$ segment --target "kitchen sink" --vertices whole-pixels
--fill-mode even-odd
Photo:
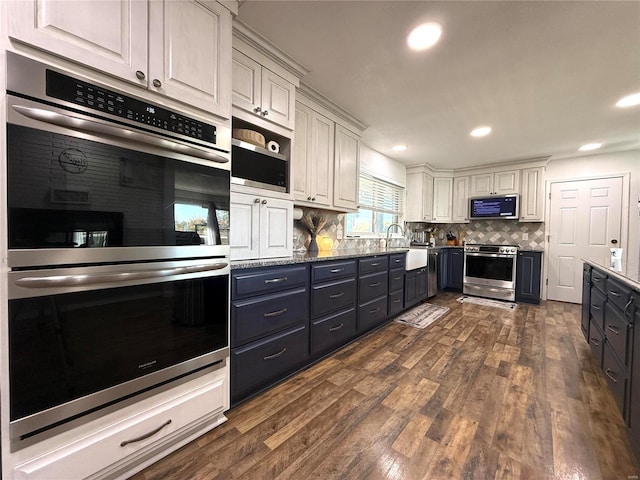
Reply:
[[[407,253],[406,260],[406,270],[408,271],[420,268],[426,267],[428,262],[428,256],[429,250],[425,248],[410,248]]]

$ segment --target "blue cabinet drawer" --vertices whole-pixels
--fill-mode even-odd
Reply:
[[[351,276],[352,277],[356,275],[357,268],[356,259],[339,262],[331,262],[314,265],[311,268],[311,279],[312,283],[327,281],[334,279],[342,278]]]
[[[387,294],[388,290],[388,274],[387,270],[382,272],[376,273],[359,277],[358,283],[359,291],[359,304],[367,300]]]
[[[628,350],[630,325],[616,308],[609,301],[605,303],[604,328],[604,332],[606,339],[618,357],[625,365],[629,365],[630,355]]]
[[[378,325],[387,318],[387,295],[373,300],[364,304],[359,305],[358,310],[358,331],[360,332],[365,331],[373,327]]]
[[[307,290],[303,287],[288,291],[233,301],[231,313],[231,329],[232,333],[231,346],[236,347],[295,325],[306,323],[308,319],[309,305]]]
[[[398,268],[405,269],[406,263],[406,253],[399,253],[397,254],[393,254],[389,256],[389,268],[392,269]]]
[[[233,299],[273,292],[280,291],[300,286],[305,286],[308,282],[308,272],[306,264],[297,266],[274,267],[254,269],[247,271],[232,272],[232,297]]]
[[[400,290],[389,294],[388,305],[388,312],[389,316],[393,316],[399,313],[403,310],[403,292],[404,291]]]
[[[608,277],[606,281],[606,286],[608,302],[610,302],[616,305],[624,315],[628,315],[629,321],[632,320],[632,294],[633,290],[629,287],[621,283],[610,277]]]
[[[311,354],[316,355],[328,352],[343,345],[356,334],[356,310],[354,306],[346,310],[323,318],[313,322],[311,326]]]
[[[385,271],[388,269],[389,261],[388,256],[387,255],[383,256],[376,256],[359,259],[359,275],[366,274],[376,272]]]
[[[592,289],[591,292],[590,307],[590,311],[591,319],[597,323],[601,330],[605,329],[604,328],[604,306],[606,299],[604,295],[598,290]]]
[[[591,278],[592,286],[596,288],[601,291],[604,295],[606,291],[606,285],[605,285],[607,277],[606,273],[596,269],[592,269]]]
[[[593,355],[596,366],[600,368],[602,367],[603,352],[604,346],[604,335],[601,331],[600,327],[596,324],[592,324],[589,330],[589,345]]]
[[[603,351],[603,355],[602,368],[605,374],[606,380],[621,413],[626,419],[625,410],[625,403],[627,383],[627,371],[612,352],[613,352],[609,345],[605,343]]]
[[[232,399],[237,400],[244,395],[267,385],[276,379],[281,378],[287,374],[292,372],[307,362],[309,355],[309,329],[305,326],[298,327],[250,344],[240,348],[233,349],[231,353],[231,363]]]
[[[355,306],[356,300],[356,283],[355,278],[348,278],[348,279],[325,283],[311,286],[311,317],[316,318],[327,314],[333,312],[347,308],[350,306]]]
[[[404,283],[404,278],[405,272],[404,267],[400,269],[393,269],[389,271],[389,292],[394,292],[394,291],[403,289]]]

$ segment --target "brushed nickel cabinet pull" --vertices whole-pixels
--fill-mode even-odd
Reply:
[[[633,296],[627,303],[624,308],[624,312],[623,312],[625,316],[627,315],[627,311],[629,307],[633,304]]]
[[[601,280],[600,278],[594,277],[592,280],[595,282],[600,282]]]
[[[394,277],[393,279],[395,280],[399,280],[403,278],[400,276],[398,277]]]
[[[600,310],[600,307],[596,305],[594,305],[592,304],[591,306],[593,309]]]
[[[287,350],[285,346],[280,352],[270,355],[263,357],[264,360],[272,360],[278,358],[283,355],[286,351]]]
[[[380,282],[376,282],[369,285],[371,287],[376,287],[380,285]]]
[[[395,301],[394,299],[394,303],[400,303],[401,300],[400,299],[396,299]]]
[[[285,281],[287,281],[288,277],[284,276],[286,277],[282,277],[273,279],[264,280],[265,285],[266,284],[277,283]]]
[[[287,308],[283,308],[280,310],[271,312],[263,314],[264,317],[267,318],[276,317],[281,315],[287,312]]]
[[[605,372],[605,373],[614,383],[618,383],[618,380],[611,374],[615,374],[616,373],[607,368]]]
[[[380,312],[380,307],[377,307],[377,308],[370,310],[369,309],[369,314],[373,314],[378,312],[379,310]]]
[[[120,444],[121,448],[129,444],[139,442],[148,438],[154,435],[164,428],[172,423],[171,418],[152,431],[135,438],[128,440],[122,441]]]
[[[344,294],[344,292],[339,292],[341,293],[334,294],[329,296],[329,298],[333,299],[342,297]]]
[[[619,331],[614,328],[609,324],[608,326],[607,324],[607,330],[608,330],[617,335],[621,334],[620,333]]]
[[[330,272],[332,273],[336,273],[343,272],[344,270],[344,268],[338,268],[334,269],[331,269]]]
[[[591,337],[590,340],[590,341],[593,345],[597,347],[599,346],[599,342],[595,338]]]
[[[344,323],[340,323],[340,324],[330,328],[329,329],[330,332],[336,331],[342,329],[344,325]]]
[[[614,291],[610,290],[609,289],[609,293],[614,296],[617,297],[621,296],[620,295],[620,294]]]
[[[377,266],[382,265],[378,262],[374,263],[372,263],[371,266]]]

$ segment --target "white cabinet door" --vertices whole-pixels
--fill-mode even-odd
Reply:
[[[453,180],[453,195],[452,218],[453,223],[463,223],[469,221],[468,214],[468,210],[469,204],[468,200],[469,196],[469,177],[466,176],[462,177],[455,177]]]
[[[520,221],[532,221],[540,222],[544,220],[544,180],[543,182],[544,167],[536,167],[522,170],[522,182],[520,204]]]
[[[471,197],[476,196],[482,196],[489,195],[493,194],[493,176],[492,172],[487,174],[479,174],[471,176],[470,195]]]
[[[423,196],[423,221],[433,221],[433,191],[434,181],[433,177],[425,173],[423,176],[424,193]]]
[[[407,173],[406,180],[406,221],[423,222],[432,221],[433,199],[433,177],[423,172]]]
[[[322,206],[331,206],[332,202],[333,188],[334,144],[335,123],[317,112],[313,112],[311,127],[311,139],[310,164],[311,168],[310,189],[308,193],[311,197],[310,201],[315,205]]]
[[[261,95],[261,65],[237,50],[233,50],[232,55],[232,100],[234,105],[245,110],[256,113],[259,111]]]
[[[433,206],[433,222],[447,223],[452,221],[452,198],[453,178],[447,178],[437,177],[433,179],[433,197],[434,201]]]
[[[289,129],[293,128],[294,123],[295,88],[291,83],[267,69],[263,67],[262,71],[261,102],[261,114],[265,119],[283,126]]]
[[[359,138],[351,132],[340,125],[336,125],[335,136],[334,184],[333,186],[334,190],[333,202],[334,206],[353,210],[357,209],[358,203],[359,159]]]
[[[311,128],[313,111],[304,105],[296,102],[294,139],[293,143],[292,162],[293,176],[292,189],[295,200],[306,201],[309,195],[311,170],[310,163],[311,139]]]
[[[151,1],[149,9],[149,89],[225,118],[230,118],[231,107],[230,82],[231,62],[231,12],[215,1],[190,1]]]
[[[493,193],[498,195],[519,193],[520,181],[520,170],[508,170],[510,171],[496,172],[494,175],[494,189]]]
[[[260,204],[260,226],[259,230],[260,242],[260,258],[267,258],[291,256],[293,247],[293,202],[289,200],[262,197]]]
[[[106,0],[99,0],[88,2],[49,0],[12,1],[10,8],[8,31],[10,37],[14,39],[137,84],[147,85],[146,75],[147,71],[148,5],[147,1],[123,0],[118,1]],[[137,70],[144,74],[145,78],[139,79],[136,75]]]
[[[230,259],[235,260],[259,258],[260,250],[260,229],[260,197],[257,196],[231,192],[230,197],[230,228],[229,232],[230,254]]]

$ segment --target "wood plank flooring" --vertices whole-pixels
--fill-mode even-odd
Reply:
[[[392,322],[264,393],[230,411],[226,423],[134,476],[134,480],[177,479],[417,479],[617,479],[638,478],[640,467],[630,447],[622,418],[579,328],[580,306],[550,301],[538,306],[519,305],[515,311],[458,303],[459,294],[442,293],[430,302],[451,307],[449,314],[423,330]]]

